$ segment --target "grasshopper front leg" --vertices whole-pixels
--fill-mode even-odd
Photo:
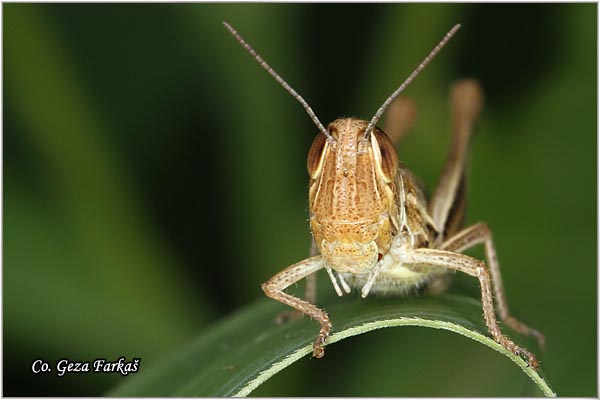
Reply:
[[[326,312],[307,301],[298,298],[284,292],[285,289],[291,285],[323,268],[325,264],[324,259],[320,256],[315,256],[290,266],[278,273],[266,282],[262,284],[262,289],[267,296],[291,307],[305,314],[318,321],[321,326],[319,333],[314,343],[313,357],[318,358],[323,357],[325,343],[330,333],[332,325]]]
[[[317,291],[317,276],[315,272],[306,276],[306,282],[304,298],[307,302],[312,303],[316,303]],[[277,315],[274,322],[278,325],[282,324],[288,321],[297,319],[303,316],[303,312],[296,310],[285,310],[287,311],[282,311]],[[310,257],[313,257],[319,255],[319,253],[313,238],[311,245],[310,252]]]

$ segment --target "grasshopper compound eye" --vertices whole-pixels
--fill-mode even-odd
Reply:
[[[388,137],[382,130],[376,128],[371,136],[371,144],[375,162],[379,172],[387,184],[388,183],[393,182],[398,170],[398,160],[395,147],[391,140]]]
[[[317,179],[321,173],[323,167],[325,156],[325,150],[328,145],[327,138],[323,134],[319,133],[314,139],[309,151],[307,159],[307,167],[309,175],[312,179]]]

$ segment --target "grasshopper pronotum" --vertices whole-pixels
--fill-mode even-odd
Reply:
[[[305,100],[286,83],[241,37],[228,23],[224,22],[226,28],[270,75],[274,77],[304,108],[320,131],[314,140],[308,154],[310,227],[313,237],[312,256],[282,270],[262,285],[265,294],[318,321],[322,327],[314,343],[313,357],[319,358],[324,355],[324,346],[332,328],[328,313],[314,305],[316,271],[325,268],[338,295],[351,292],[351,286],[360,289],[363,299],[370,293],[399,294],[418,288],[426,288],[437,291],[444,289],[449,271],[460,271],[477,278],[480,284],[485,323],[494,340],[510,351],[525,358],[531,368],[539,365],[534,355],[526,349],[518,346],[499,330],[494,303],[495,295],[498,314],[503,322],[522,334],[534,336],[543,349],[545,336],[516,319],[509,313],[491,232],[484,222],[464,228],[465,202],[465,166],[470,136],[483,104],[483,95],[476,81],[466,79],[454,85],[451,92],[454,122],[450,151],[437,187],[428,205],[420,181],[398,160],[394,145],[387,135],[375,125],[387,108],[445,45],[461,26],[455,25],[404,82],[389,96],[370,121],[348,118],[336,119],[325,128]],[[285,288],[307,277],[307,293],[304,300],[286,293]],[[460,253],[478,244],[484,244],[487,263]]]

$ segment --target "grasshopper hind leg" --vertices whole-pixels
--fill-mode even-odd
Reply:
[[[543,334],[537,330],[532,328],[513,317],[509,309],[505,293],[497,255],[491,232],[486,223],[478,223],[462,230],[442,244],[441,249],[454,252],[461,252],[478,245],[484,244],[487,262],[490,270],[493,290],[500,318],[506,325],[523,335],[534,337],[538,342],[541,349],[545,349],[545,338]]]

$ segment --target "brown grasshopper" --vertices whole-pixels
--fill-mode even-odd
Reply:
[[[494,340],[510,351],[525,358],[531,368],[537,368],[538,362],[532,353],[516,344],[500,331],[493,296],[501,320],[520,334],[535,336],[543,349],[545,336],[516,319],[509,312],[491,232],[484,222],[464,228],[466,189],[465,167],[470,136],[483,104],[483,95],[476,81],[466,80],[458,83],[452,88],[453,130],[450,151],[438,185],[428,205],[421,184],[397,158],[394,144],[376,124],[388,107],[445,45],[461,26],[454,26],[424,60],[384,103],[369,122],[353,118],[337,119],[324,128],[306,101],[283,80],[243,39],[228,23],[224,22],[226,28],[270,75],[301,103],[319,130],[308,153],[310,227],[313,237],[312,256],[282,270],[261,286],[266,295],[318,321],[322,327],[314,343],[313,357],[319,358],[324,355],[324,347],[332,327],[328,314],[315,305],[315,272],[325,268],[338,295],[351,292],[351,286],[360,289],[363,299],[370,293],[401,294],[421,287],[437,292],[445,288],[449,272],[460,271],[479,279],[485,323]],[[307,277],[307,293],[305,300],[283,292],[287,287]],[[460,253],[478,244],[484,244],[487,263]],[[407,128],[402,128],[393,135],[399,138]]]

